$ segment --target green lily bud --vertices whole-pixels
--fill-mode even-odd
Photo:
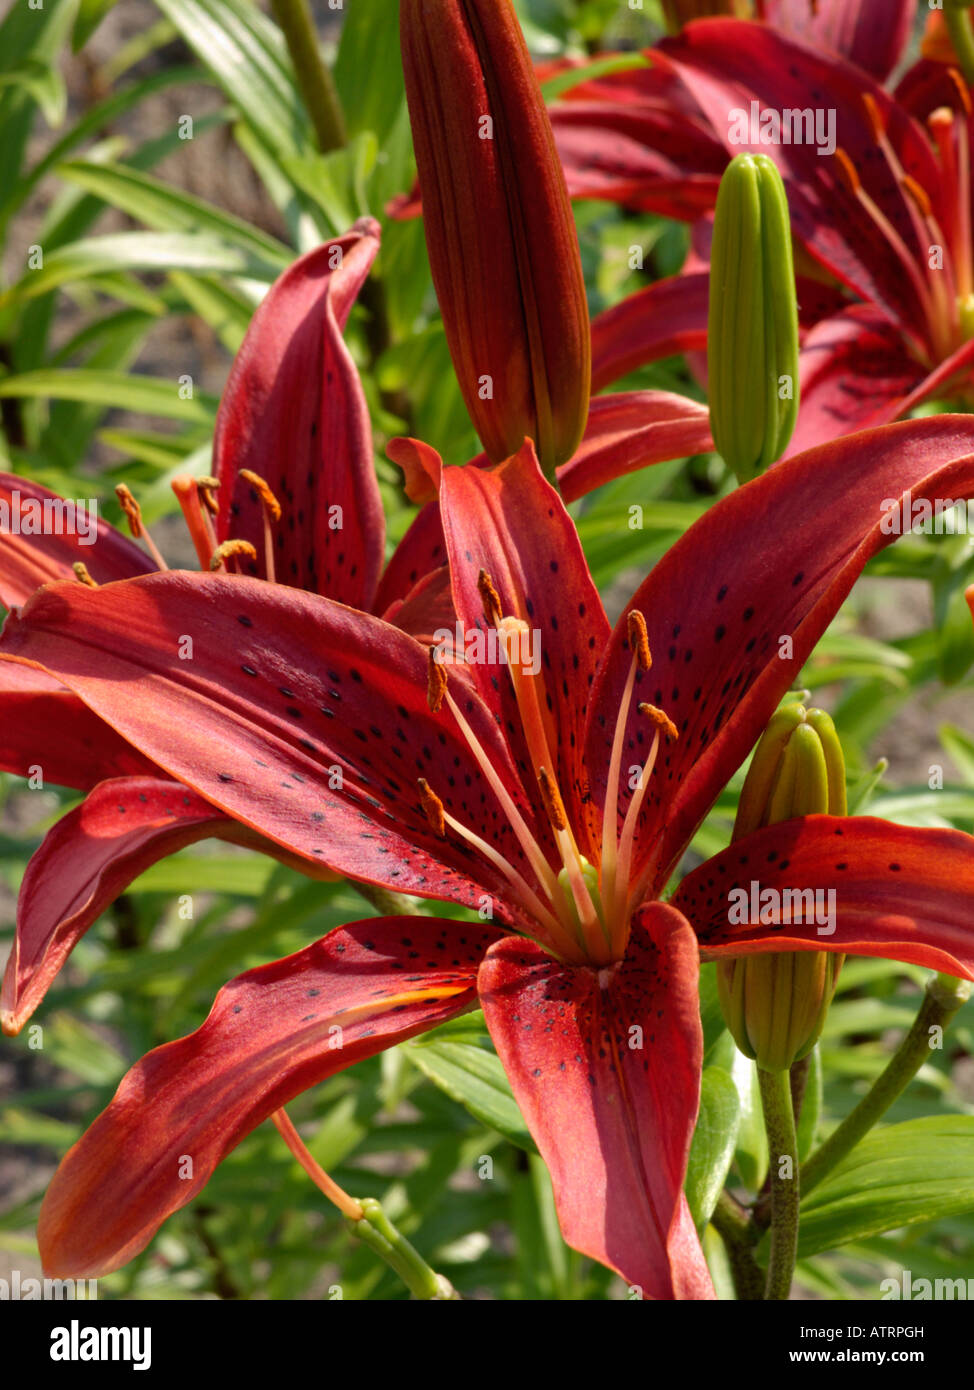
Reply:
[[[711,255],[708,360],[710,423],[716,448],[741,483],[747,482],[781,457],[794,430],[799,404],[798,369],[798,315],[788,203],[782,180],[772,160],[764,155],[743,154],[732,160],[722,178],[716,206]]]
[[[739,1049],[767,1071],[785,1071],[811,1051],[822,1031],[844,956],[829,952],[776,952],[724,960],[717,965],[718,994],[725,1021]],[[841,746],[831,719],[824,711],[793,704],[780,709],[770,722],[756,750],[742,791],[734,833],[735,841],[764,826],[811,813],[846,814],[845,770]]]

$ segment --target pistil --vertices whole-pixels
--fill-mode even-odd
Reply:
[[[171,487],[179,503],[202,570],[209,569],[211,557],[218,543],[209,513],[203,502],[204,493],[201,486],[205,482],[217,485],[216,479],[199,480],[185,475],[180,475],[172,480]]]

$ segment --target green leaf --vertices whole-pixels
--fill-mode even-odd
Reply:
[[[974,787],[974,738],[956,726],[945,722],[939,727],[938,734],[942,745],[957,767],[968,786]]]
[[[540,87],[547,102],[553,102],[566,91],[579,84],[615,73],[650,66],[646,59],[640,52],[639,53],[613,54],[598,58],[580,67],[568,69],[546,80]]]
[[[181,398],[178,383],[155,378],[109,371],[80,369],[42,369],[0,379],[0,397],[51,398],[95,403],[108,407],[198,423],[213,424],[218,402],[214,397],[198,392],[190,399]]]
[[[245,251],[256,260],[275,266],[278,272],[286,268],[294,256],[287,246],[243,220],[139,170],[120,164],[95,163],[81,160],[63,162],[58,169],[59,174],[157,231],[209,232],[221,241]]]
[[[522,1149],[535,1153],[536,1147],[520,1112],[500,1060],[490,1048],[489,1039],[473,1042],[438,1029],[438,1032],[412,1041],[405,1048],[406,1055],[429,1079],[449,1096],[460,1103],[478,1120],[494,1129]]]
[[[404,94],[399,42],[399,0],[371,0],[370,5],[350,5],[343,23],[341,39],[334,67],[334,76],[349,133],[373,131],[380,143],[384,143],[395,122]]]
[[[738,1051],[731,1035],[728,1031],[711,1053],[711,1064],[729,1073],[737,1089],[740,1108],[734,1163],[745,1186],[755,1192],[759,1191],[767,1172],[769,1156],[755,1063]]]
[[[949,1115],[918,1119],[873,1130],[802,1203],[798,1253],[803,1257],[882,1232],[974,1210],[974,1116]]]
[[[808,1073],[797,1126],[798,1149],[800,1161],[804,1161],[814,1145],[822,1109],[824,1092],[823,1081],[823,1068],[819,1046],[816,1044],[810,1055]]]
[[[734,1157],[741,1110],[737,1087],[728,1072],[719,1067],[709,1065],[702,1072],[700,1110],[691,1148],[685,1184],[687,1199],[698,1231],[702,1231],[714,1210]]]
[[[965,589],[971,578],[967,565],[951,572],[949,579],[942,585],[934,585],[934,623],[938,641],[938,670],[940,679],[944,685],[955,685],[966,675],[974,660],[974,625],[971,620],[971,611],[965,596]]]
[[[29,271],[0,298],[0,309],[12,301],[21,302],[38,297],[67,282],[124,269],[137,270],[167,270],[173,268],[200,271],[216,271],[268,280],[275,278],[279,268],[265,258],[255,256],[207,233],[157,232],[128,232],[76,241],[45,256],[43,266]]]
[[[279,155],[297,155],[315,147],[312,132],[303,101],[298,93],[285,43],[279,29],[247,0],[157,0],[160,9],[167,15],[238,108],[242,118],[269,150]]]
[[[37,59],[27,59],[20,67],[11,71],[0,72],[0,93],[4,88],[21,89],[29,93],[41,110],[49,126],[57,126],[62,122],[65,112],[67,95],[63,79],[57,69]]]
[[[118,1],[116,0],[80,0],[79,8],[72,33],[71,47],[74,54],[79,52],[105,17]]]

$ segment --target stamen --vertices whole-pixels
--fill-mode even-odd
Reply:
[[[445,838],[445,811],[443,802],[432,790],[425,778],[419,778],[418,783],[420,791],[422,809],[431,827],[438,838]]]
[[[249,469],[242,469],[238,476],[254,488],[265,508],[274,522],[279,521],[282,513],[281,506],[273,492],[265,480],[259,475]]]
[[[636,656],[640,670],[647,671],[651,668],[652,660],[648,638],[647,627],[643,614],[638,610],[632,609],[627,616],[629,646]]]
[[[642,702],[638,706],[639,711],[649,719],[653,726],[675,742],[678,738],[678,731],[674,723],[664,711],[646,702]]]
[[[538,771],[538,779],[546,811],[553,828],[557,831],[565,831],[568,827],[568,819],[558,785],[543,766]]]
[[[84,562],[80,561],[75,561],[72,566],[76,579],[84,585],[91,588],[96,588],[100,586],[91,576]]]
[[[271,524],[279,521],[282,514],[281,506],[268,484],[259,474],[247,469],[240,469],[239,477],[250,485],[256,492],[262,504],[263,510],[264,545],[266,578],[271,584],[276,582]]]
[[[159,570],[166,572],[169,568],[147,530],[143,521],[140,506],[131,491],[125,483],[119,483],[115,489],[116,495],[129,524],[130,531],[134,539],[143,539]]]
[[[926,322],[932,328],[938,321],[931,297],[929,285],[919,268],[915,257],[887,217],[862,186],[858,172],[849,156],[841,147],[837,147],[833,154],[841,182],[860,203],[894,253],[916,293]],[[878,143],[900,183],[905,176],[884,134]],[[928,346],[903,324],[904,335],[910,338],[919,357],[929,362]],[[905,205],[915,218],[915,212],[908,198]]]
[[[179,503],[196,552],[201,569],[206,570],[210,565],[210,559],[217,546],[216,534],[202,500],[206,495],[199,486],[199,480],[181,474],[172,480],[171,487]]]
[[[937,146],[943,177],[943,186],[952,193],[947,207],[952,213],[952,258],[958,299],[965,300],[974,290],[974,244],[972,240],[969,126],[966,114],[959,115],[946,106],[932,112],[926,122]],[[965,87],[963,96],[970,101]]]
[[[478,578],[478,587],[483,603],[485,616],[490,623],[496,627],[500,624],[502,617],[500,598],[491,577],[486,570],[481,569]]]
[[[885,123],[880,113],[878,105],[872,94],[864,91],[861,95],[861,102],[874,139],[879,144],[886,136],[886,128]]]
[[[447,692],[447,674],[442,664],[436,660],[436,647],[430,647],[428,655],[428,676],[427,699],[429,707],[432,713],[439,713],[442,705],[443,699]]]
[[[861,188],[861,181],[854,163],[844,149],[837,147],[834,152],[833,157],[836,162],[840,180],[848,192],[854,196],[858,195]]]
[[[635,609],[629,619],[632,657],[617,716],[607,776],[603,817],[600,872],[603,905],[607,921],[614,923],[612,909],[616,896],[616,884],[618,869],[618,805],[620,776],[626,731],[637,671],[640,666],[638,632],[640,613],[634,624]],[[645,645],[648,651],[648,637]]]
[[[570,959],[577,955],[577,946],[553,914],[545,905],[519,872],[493,847],[447,812],[442,801],[430,787],[426,779],[420,778],[419,783],[422,808],[432,828],[439,838],[446,838],[446,826],[450,827],[458,837],[467,843],[492,864],[507,880],[526,913],[544,928],[543,939],[546,945],[556,948],[560,958],[566,950]]]
[[[201,503],[210,514],[215,517],[219,512],[219,506],[215,494],[219,490],[220,480],[209,475],[196,479],[196,487]]]
[[[956,68],[952,66],[947,69],[947,77],[952,82],[965,115],[970,117],[974,108],[969,90],[961,72]]]
[[[257,557],[257,550],[251,543],[241,539],[230,539],[219,545],[214,551],[210,561],[210,571],[217,571],[225,564],[229,573],[228,560],[242,556],[255,561]]]
[[[925,189],[910,175],[904,175],[903,186],[913,198],[923,218],[930,218],[932,214],[932,206],[931,201]]]

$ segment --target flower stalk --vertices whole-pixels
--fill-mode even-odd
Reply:
[[[758,1067],[758,1077],[769,1147],[772,1225],[770,1255],[764,1297],[766,1301],[784,1301],[788,1299],[797,1255],[800,1197],[800,1185],[797,1138],[789,1075],[788,1071],[768,1071]]]

